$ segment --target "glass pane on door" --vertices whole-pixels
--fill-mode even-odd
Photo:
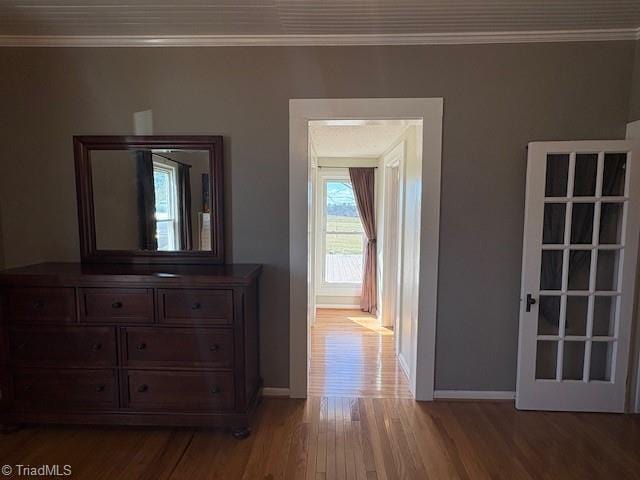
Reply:
[[[599,244],[622,244],[622,228],[624,205],[623,203],[602,203],[601,205],[599,237]]]
[[[602,193],[603,196],[625,196],[626,168],[627,153],[605,153],[604,158],[603,180]]]
[[[575,164],[575,174],[574,181],[573,196],[577,197],[582,196],[595,196],[596,192],[596,183],[597,171],[598,153],[592,153],[582,154],[580,153],[576,155]]]
[[[546,178],[545,197],[563,197],[567,196],[567,191],[569,164],[569,154],[547,154]]]
[[[595,341],[592,342],[591,353],[590,374],[589,376],[590,380],[603,381],[611,381],[612,362],[614,357],[614,342],[599,342]]]
[[[598,250],[598,256],[596,278],[596,291],[618,291],[619,262],[620,262],[620,250]]]
[[[537,341],[536,364],[536,379],[556,379],[556,369],[558,342],[556,341]]]
[[[587,321],[589,297],[587,296],[567,296],[565,328],[565,335],[576,336],[585,336],[587,328]]]
[[[540,281],[540,290],[560,290],[562,286],[562,274],[563,254],[563,250],[546,250],[542,252],[542,255]]]
[[[574,203],[572,207],[571,232],[570,243],[576,245],[592,244],[594,211],[594,203]]]
[[[543,244],[564,244],[566,213],[566,203],[546,203],[544,207],[543,232]]]
[[[585,341],[564,341],[563,364],[563,369],[562,376],[563,380],[583,380]]]
[[[618,297],[616,296],[595,296],[594,301],[593,328],[592,334],[594,337],[599,336],[615,336],[615,318],[617,309]]]
[[[561,296],[540,296],[539,301],[539,306],[538,310],[539,314],[538,319],[538,335],[558,335],[559,331],[560,314],[561,300]]]

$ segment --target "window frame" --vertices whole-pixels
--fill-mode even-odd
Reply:
[[[347,168],[321,167],[318,174],[317,202],[316,241],[317,248],[316,263],[316,276],[317,294],[329,296],[360,296],[362,287],[362,281],[358,282],[330,282],[326,281],[326,238],[327,234],[332,232],[327,232],[327,217],[326,213],[327,191],[327,183],[331,181],[351,181]],[[346,234],[363,235],[363,248],[362,261],[364,264],[364,230],[360,233],[340,232]]]
[[[153,162],[153,172],[155,176],[156,170],[167,172],[169,176],[170,191],[169,206],[170,213],[167,218],[158,219],[158,213],[155,211],[156,233],[157,240],[157,225],[161,222],[165,223],[169,222],[172,226],[173,246],[168,250],[161,250],[158,248],[159,251],[177,251],[181,249],[180,240],[180,228],[177,201],[178,194],[177,189],[177,166],[172,164],[165,160],[154,155]],[[154,183],[154,195],[155,193],[155,181]]]

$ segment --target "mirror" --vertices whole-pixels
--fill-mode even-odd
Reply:
[[[210,263],[222,263],[221,188],[221,137],[75,137],[81,236],[84,261],[147,261],[176,263],[181,260],[208,259]]]

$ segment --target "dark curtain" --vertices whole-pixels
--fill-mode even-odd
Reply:
[[[190,165],[179,164],[177,171],[178,208],[180,235],[180,248],[183,250],[192,250],[192,228],[191,205],[191,194],[190,169]]]
[[[375,172],[374,168],[349,168],[349,173],[357,205],[364,231],[368,241],[365,250],[365,259],[361,298],[361,309],[372,314],[376,314],[377,304],[376,265],[376,236],[375,213],[375,193],[374,189],[375,181]]]
[[[594,203],[573,203],[571,218],[566,218],[566,210],[559,211],[557,204],[545,204],[543,224],[543,243],[564,243],[565,221],[571,222],[570,229],[570,244],[591,244],[593,232]],[[621,189],[624,184],[626,158],[624,154],[614,156],[607,153],[602,190],[603,196],[624,194]],[[543,251],[541,270],[541,290],[561,290],[563,254],[562,250],[552,251]],[[574,192],[595,192],[597,161],[585,162],[577,168],[574,180]],[[591,250],[571,250],[569,256],[569,279],[576,278],[581,272],[588,278],[589,274],[588,269],[583,272],[580,271],[590,264]],[[559,326],[560,297],[548,297],[541,300],[539,306],[540,314],[549,325]],[[546,191],[566,191],[567,176],[559,172],[549,171],[546,177]],[[600,231],[609,227],[606,216],[601,215]],[[589,290],[588,286],[574,289]],[[605,211],[603,207],[601,214]]]
[[[157,250],[156,226],[155,215],[155,195],[153,173],[153,166],[152,155],[150,151],[135,151],[136,161],[138,204],[138,214],[140,220],[139,229],[139,245],[142,250]]]

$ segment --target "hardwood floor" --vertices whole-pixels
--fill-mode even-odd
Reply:
[[[346,480],[447,479],[640,479],[640,416],[516,411],[512,402],[416,402],[407,397],[406,382],[392,356],[392,336],[376,330],[370,319],[354,311],[347,315],[352,318],[345,335],[344,318],[338,320],[336,312],[325,312],[319,315],[313,342],[317,360],[326,356],[313,367],[316,391],[327,392],[304,400],[265,398],[251,417],[253,434],[246,440],[237,440],[222,430],[84,427],[31,427],[0,436],[0,465],[11,465],[16,474],[17,465],[69,465],[74,479],[100,480],[125,479],[161,480],[240,479]],[[369,344],[376,346],[375,353],[358,357],[360,349]],[[341,382],[332,382],[331,371],[343,375]]]
[[[379,326],[374,316],[354,310],[317,309],[316,324],[311,329],[311,356],[308,395],[329,396],[383,397],[412,398],[406,377],[400,367],[394,351],[394,340],[393,331]]]
[[[10,465],[70,464],[74,479],[147,479],[151,480],[174,479],[432,479],[638,479],[640,471],[640,417],[625,415],[519,412],[509,403],[438,402],[420,403],[407,399],[312,397],[308,401],[268,398],[259,406],[253,419],[253,433],[247,440],[236,440],[229,433],[215,430],[68,427],[28,428],[0,437],[0,463]]]

